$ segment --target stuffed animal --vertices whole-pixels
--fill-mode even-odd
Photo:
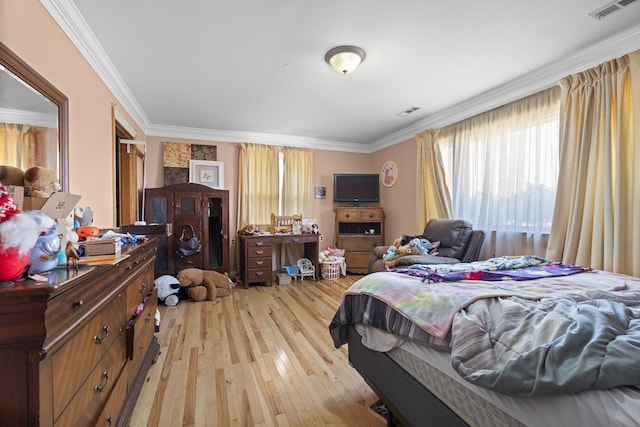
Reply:
[[[154,280],[154,284],[157,291],[158,300],[169,306],[176,306],[180,300],[180,293],[181,287],[180,283],[176,277],[169,275],[162,275]]]
[[[256,230],[254,225],[250,224],[246,225],[239,231],[240,236],[241,235],[251,235],[255,234]]]
[[[9,282],[21,278],[26,272],[29,265],[31,250],[35,245],[41,232],[45,231],[41,227],[30,215],[20,212],[17,206],[4,187],[0,183],[0,267],[0,282]]]
[[[36,167],[32,167],[26,170],[24,174],[24,186],[31,186],[31,192],[32,196],[37,197],[48,198],[53,193],[61,190],[57,174],[54,170],[37,166]]]
[[[82,226],[88,226],[93,224],[94,216],[92,208],[88,206],[79,206],[74,209],[74,228],[78,228]]]
[[[12,166],[8,166],[0,166],[0,183],[5,186],[24,186],[24,172],[19,168]]]
[[[195,301],[203,301],[205,300],[212,301],[220,297],[224,297],[230,295],[233,284],[228,275],[208,270],[204,270],[196,268],[188,268],[182,270],[177,273],[177,278],[181,286],[187,289],[187,293],[190,298]]]

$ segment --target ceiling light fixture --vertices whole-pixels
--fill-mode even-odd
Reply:
[[[366,55],[364,50],[355,46],[340,46],[330,49],[325,56],[325,61],[334,69],[338,72],[345,75],[355,70],[359,65],[365,59]]]

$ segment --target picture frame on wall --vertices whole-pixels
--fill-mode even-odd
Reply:
[[[318,199],[325,199],[326,197],[326,187],[315,187],[315,198]]]
[[[201,184],[216,189],[224,189],[224,163],[219,161],[195,160],[190,160],[189,169],[189,182]]]

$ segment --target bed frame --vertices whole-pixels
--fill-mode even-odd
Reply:
[[[351,364],[360,374],[366,382],[384,403],[389,411],[387,425],[395,427],[397,419],[403,426],[423,426],[427,425],[440,426],[469,426],[458,415],[419,382],[409,374],[385,353],[373,351],[365,347],[361,342],[362,338],[353,325],[348,325],[348,342],[349,360]]]

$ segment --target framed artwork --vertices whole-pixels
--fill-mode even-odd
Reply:
[[[326,197],[326,187],[315,187],[315,198],[318,199],[325,199]]]
[[[398,168],[395,162],[388,160],[383,166],[381,172],[381,177],[384,187],[392,187],[395,183],[398,177]]]
[[[205,185],[215,189],[224,189],[224,166],[223,162],[202,160],[190,160],[189,167],[189,182]]]

